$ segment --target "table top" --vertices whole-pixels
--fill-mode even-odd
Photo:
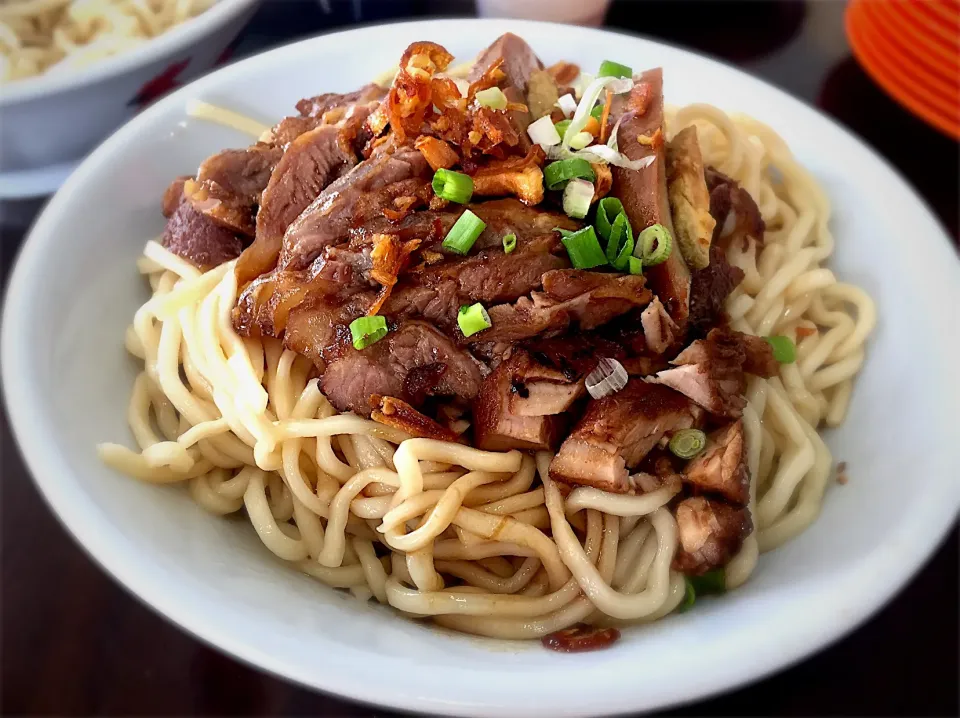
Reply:
[[[107,577],[67,535],[39,496],[15,448],[5,411],[0,411],[0,523],[2,578],[0,601],[0,712],[5,715],[40,714],[162,715],[213,714],[384,716],[396,714],[308,691],[248,667],[195,640],[148,609]],[[842,27],[843,2],[644,2],[616,0],[611,7],[605,24],[711,54],[772,82],[845,124],[891,162],[927,201],[956,243],[958,237],[960,158],[958,144],[910,115],[878,88],[853,60]],[[958,532],[956,527],[931,560],[888,606],[850,635],[815,656],[769,678],[733,692],[674,710],[671,714],[958,715],[958,693],[958,604]],[[430,0],[275,0],[265,3],[241,37],[235,56],[245,56],[273,45],[355,24],[441,15],[473,15],[474,2]],[[23,230],[0,226],[0,283],[5,285]]]

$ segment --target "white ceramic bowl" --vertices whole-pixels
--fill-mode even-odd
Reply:
[[[75,163],[118,127],[132,117],[159,92],[184,84],[210,70],[253,14],[260,0],[219,0],[208,10],[131,51],[75,71],[42,75],[0,86],[0,198],[8,199],[50,194],[71,171]]]
[[[651,709],[721,691],[781,668],[846,633],[887,601],[928,557],[956,515],[960,497],[960,457],[956,417],[960,396],[955,364],[960,352],[960,265],[941,228],[910,188],[881,160],[842,128],[778,90],[722,64],[653,42],[582,28],[526,22],[456,20],[364,28],[291,45],[218,71],[152,106],[93,153],[52,200],[30,234],[10,283],[2,335],[2,376],[15,434],[44,496],[79,542],[132,592],[190,632],[247,662],[303,684],[363,700],[417,711],[499,716],[599,714]],[[566,656],[529,645],[483,640],[446,633],[327,588],[285,566],[264,548],[246,522],[208,516],[178,488],[143,485],[104,468],[93,450],[98,441],[129,438],[124,413],[137,364],[123,352],[123,331],[148,290],[133,266],[145,242],[161,230],[160,195],[170,178],[193,170],[208,153],[250,141],[234,131],[186,117],[185,103],[197,97],[267,120],[290,112],[297,98],[318,92],[351,90],[393,64],[410,41],[435,38],[466,59],[508,28],[524,36],[548,63],[564,58],[592,68],[608,57],[639,67],[663,65],[667,98],[674,103],[705,101],[751,113],[779,130],[833,198],[837,249],[831,265],[841,277],[864,286],[877,301],[880,318],[845,426],[827,435],[836,457],[849,463],[850,484],[829,489],[822,515],[804,535],[762,559],[751,581],[740,590],[654,624],[632,628],[608,651]]]

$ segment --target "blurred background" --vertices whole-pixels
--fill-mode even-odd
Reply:
[[[830,115],[886,158],[929,204],[955,243],[960,235],[960,144],[960,70],[956,67],[960,33],[960,4],[955,0],[840,0],[740,2],[677,0],[301,0],[265,0],[238,21],[239,35],[210,58],[211,66],[243,58],[284,43],[353,26],[431,17],[468,17],[505,14],[598,25],[620,32],[638,34],[711,55],[764,79]],[[41,501],[15,450],[5,416],[0,412],[2,568],[0,647],[2,714],[113,715],[264,714],[385,715],[389,713],[314,694],[259,673],[196,642],[137,603],[102,573],[65,534]],[[776,676],[724,696],[675,710],[674,714],[958,715],[958,604],[958,536],[956,528],[933,559],[895,601],[855,633],[820,654]],[[46,197],[0,161],[0,280],[4,285],[17,250]],[[183,81],[176,72],[155,76],[129,112],[133,113]],[[14,121],[9,96],[16,83],[0,84],[0,135]],[[925,19],[927,40],[920,25],[904,19],[908,10]],[[0,21],[4,10],[13,0],[0,0]],[[57,165],[62,175],[73,165]]]

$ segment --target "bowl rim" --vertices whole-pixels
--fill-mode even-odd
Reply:
[[[194,45],[201,39],[247,10],[259,4],[262,0],[216,0],[215,4],[200,14],[147,41],[140,47],[105,59],[78,70],[54,74],[44,74],[11,82],[0,87],[0,108],[51,96],[66,90],[76,90],[118,76]]]
[[[0,331],[0,371],[13,434],[37,487],[61,523],[87,553],[135,597],[192,635],[250,665],[311,688],[369,704],[372,700],[395,708],[435,714],[500,715],[505,710],[512,714],[561,716],[584,714],[583,704],[529,703],[518,711],[494,702],[452,704],[433,695],[413,694],[398,686],[373,698],[366,682],[349,674],[349,663],[324,675],[269,654],[243,638],[211,628],[184,601],[170,596],[145,568],[126,558],[99,533],[96,525],[70,509],[70,489],[57,481],[57,471],[70,470],[66,460],[49,451],[35,431],[43,427],[42,410],[30,404],[31,390],[20,379],[31,360],[16,340],[19,328],[29,321],[29,306],[24,302],[43,262],[41,238],[56,227],[61,205],[107,159],[113,157],[128,138],[135,137],[140,127],[179,106],[194,93],[216,88],[223,77],[239,77],[264,55],[296,55],[320,36],[292,43],[223,68],[172,93],[126,124],[92,153],[45,208],[26,239],[10,278]],[[927,502],[924,516],[906,516],[894,528],[911,540],[891,541],[883,556],[872,556],[857,570],[831,580],[831,589],[848,594],[843,612],[821,613],[817,619],[780,627],[777,646],[768,637],[746,636],[733,652],[750,660],[725,662],[711,675],[691,676],[675,688],[662,689],[655,700],[644,700],[640,691],[624,687],[622,679],[594,710],[605,715],[681,704],[736,688],[782,669],[843,637],[879,610],[909,581],[929,558],[955,520],[960,502],[960,484],[943,477],[931,484],[936,500]],[[944,253],[944,270],[957,280],[944,291],[954,294],[960,307],[960,262],[956,262],[947,235],[925,202],[888,162],[836,121],[765,81],[711,57],[642,36],[629,36],[632,40],[655,48],[666,48],[700,62],[718,66],[757,86],[808,119],[819,121],[835,132],[844,145],[852,145],[892,192],[902,195],[939,237],[928,237],[932,251]],[[464,31],[467,24],[481,30],[518,32],[568,27],[553,22],[476,20],[431,20],[392,24],[438,32],[445,30]],[[960,314],[950,319],[943,341],[960,352]],[[336,35],[356,36],[385,27],[381,24],[342,31]],[[603,30],[576,28],[600,41],[605,35],[627,35]],[[960,404],[960,387],[945,386],[944,395],[954,395]],[[892,555],[898,559],[893,569],[878,560]]]

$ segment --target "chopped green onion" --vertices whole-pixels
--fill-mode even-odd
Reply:
[[[557,190],[563,188],[570,179],[579,178],[585,179],[591,182],[595,181],[596,177],[594,170],[586,160],[579,158],[570,158],[551,163],[544,168],[544,184],[548,190]]]
[[[594,137],[590,132],[582,131],[573,136],[569,141],[569,146],[575,150],[580,150],[585,148],[593,142]]]
[[[442,247],[459,254],[466,255],[486,227],[485,223],[470,210],[465,210],[451,228],[442,243]]]
[[[503,237],[503,244],[504,252],[508,254],[512,252],[516,249],[517,243],[517,238],[516,234],[512,233]]]
[[[585,179],[575,178],[568,181],[564,189],[562,201],[564,211],[568,216],[578,219],[585,218],[589,211],[595,190],[593,183]]]
[[[641,249],[644,266],[648,267],[657,265],[667,260],[671,254],[672,240],[669,230],[661,224],[654,224],[641,232],[636,240]]]
[[[473,181],[471,177],[463,173],[441,168],[436,171],[432,183],[433,190],[436,196],[456,203],[465,204],[470,201],[473,191]]]
[[[596,105],[590,112],[591,116],[598,120],[602,119],[602,115],[604,107],[603,105]]]
[[[361,350],[381,340],[388,332],[386,320],[383,316],[375,315],[377,316],[367,316],[358,318],[351,322],[349,326],[351,332],[353,345],[356,349]]]
[[[772,346],[774,357],[778,363],[794,363],[796,360],[796,348],[794,343],[789,337],[777,335],[778,336],[769,336],[763,338]]]
[[[678,608],[678,612],[682,613],[688,611],[694,606],[696,599],[696,591],[689,577],[684,576],[685,590],[684,596]]]
[[[505,95],[501,89],[497,87],[493,87],[488,89],[478,91],[475,95],[478,102],[481,106],[490,108],[496,110],[503,110],[507,108],[508,101]]]
[[[472,305],[461,307],[458,313],[457,321],[461,331],[466,338],[492,326],[492,322],[486,310],[481,303],[476,303]]]
[[[597,77],[605,77],[609,76],[621,78],[632,78],[633,73],[632,68],[609,60],[603,61],[597,74]]]
[[[625,210],[621,201],[615,197],[605,197],[599,201],[597,208],[595,225],[598,233],[604,240],[609,241],[612,226],[617,217],[625,214]]]
[[[629,274],[633,275],[637,275],[642,274],[643,270],[643,264],[641,259],[631,255],[628,259],[628,270]]]
[[[721,594],[726,592],[726,582],[725,571],[722,567],[707,572],[701,575],[686,577],[697,595]]]
[[[607,264],[607,260],[596,236],[593,226],[587,226],[580,230],[572,232],[558,228],[554,228],[561,233],[563,243],[574,267],[578,269],[590,269]]]
[[[625,271],[628,267],[629,259],[633,254],[635,244],[629,223],[625,214],[618,214],[610,231],[606,249],[606,255],[610,264],[619,271]]]
[[[670,440],[668,446],[669,450],[678,457],[685,459],[690,459],[694,457],[698,454],[705,448],[707,439],[704,432],[696,429],[683,429],[676,432]]]
[[[562,139],[564,136],[571,123],[571,119],[565,119],[556,123],[554,126],[558,134]]]

